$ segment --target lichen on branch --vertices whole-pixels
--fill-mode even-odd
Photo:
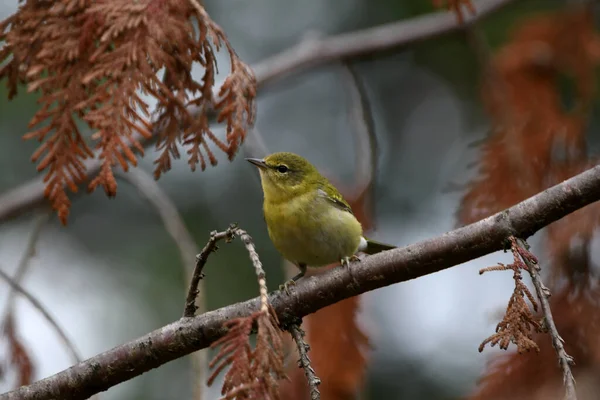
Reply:
[[[66,190],[77,191],[77,186],[87,178],[84,160],[95,157],[94,147],[103,164],[100,173],[89,182],[89,191],[101,185],[109,196],[115,196],[117,187],[112,168],[118,164],[126,171],[130,165],[137,165],[137,157],[132,148],[143,154],[142,139],[151,137],[152,128],[161,130],[157,147],[162,152],[156,163],[155,178],[171,168],[171,158],[178,157],[177,144],[187,145],[191,169],[206,167],[206,157],[213,166],[217,160],[210,147],[211,141],[232,160],[254,120],[256,84],[253,72],[240,60],[222,30],[195,0],[149,0],[134,2],[126,0],[99,1],[83,0],[67,0],[44,2],[30,0],[22,3],[17,12],[0,23],[0,40],[5,44],[0,50],[0,79],[6,79],[10,99],[16,95],[19,84],[26,84],[30,92],[40,92],[40,107],[28,125],[31,130],[23,138],[38,140],[41,144],[32,157],[39,171],[45,170],[46,195],[64,224],[67,220],[70,204]],[[231,70],[215,100],[213,93],[217,65],[214,53],[224,46],[230,57]],[[210,129],[206,114],[215,110],[219,121],[226,123],[226,138],[221,141]],[[151,111],[141,95],[148,95],[157,101],[158,118],[155,127],[148,121]],[[204,67],[204,76],[198,83],[191,74],[193,64]],[[94,132],[89,139],[84,137],[81,121]],[[191,104],[202,108],[196,117],[187,109]],[[163,80],[157,73],[164,71]]]

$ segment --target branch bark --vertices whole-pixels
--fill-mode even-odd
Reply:
[[[303,41],[296,45],[253,66],[259,89],[294,73],[344,59],[355,58],[390,50],[436,37],[465,28],[457,23],[455,12],[437,12],[422,16],[366,29],[324,38],[319,38]],[[0,223],[20,215],[44,203],[44,182],[41,177],[23,184],[0,196]],[[477,15],[465,17],[465,25],[470,24],[483,18],[515,0],[479,0],[477,4]],[[89,176],[94,176],[99,171],[101,164],[98,160],[92,159],[84,163]],[[152,139],[145,139],[139,135],[134,135],[136,139],[146,147],[154,143],[159,133],[155,128]],[[193,112],[199,112],[196,106]]]
[[[347,298],[372,290],[436,272],[502,249],[506,238],[513,236],[525,239],[549,224],[593,202],[600,200],[600,166],[597,166],[548,189],[506,210],[480,221],[436,237],[404,247],[372,255],[360,262],[350,264],[351,273],[344,268],[336,268],[319,275],[301,280],[289,296],[278,292],[270,295],[270,301],[281,323],[285,325],[327,306]],[[224,323],[233,318],[248,316],[259,309],[259,297],[190,318],[183,318],[144,336],[95,356],[54,375],[14,391],[0,395],[0,399],[83,399],[173,360],[206,347],[225,334]]]

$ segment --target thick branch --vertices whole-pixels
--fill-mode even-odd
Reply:
[[[344,59],[354,58],[393,49],[462,29],[458,23],[454,12],[438,12],[407,20],[356,31],[326,38],[304,41],[274,56],[268,58],[253,67],[259,88],[297,72],[310,68]],[[0,222],[6,221],[44,203],[44,184],[41,177],[23,184],[0,197]],[[479,20],[514,0],[480,0],[476,5],[477,15],[465,18],[467,24]],[[89,177],[98,174],[101,163],[95,158],[85,163]],[[159,132],[154,128],[152,139],[145,139],[139,135],[134,135],[134,139],[147,147],[156,140]],[[197,107],[192,110],[193,114],[199,112]]]
[[[587,205],[600,199],[600,166],[596,166],[508,209],[478,222],[452,231],[438,237],[426,240],[404,247],[372,255],[360,262],[351,264],[352,274],[343,268],[334,268],[316,277],[302,279],[289,296],[277,292],[269,297],[282,325],[289,324],[313,312],[347,298],[372,290],[436,272],[502,249],[506,238],[511,236],[527,238],[545,226]],[[192,318],[184,318],[137,339],[100,354],[59,373],[12,392],[1,395],[0,399],[83,399],[173,360],[208,346],[224,334],[224,323],[231,319],[250,315],[259,309],[259,297],[232,305]]]

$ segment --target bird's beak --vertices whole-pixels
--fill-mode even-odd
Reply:
[[[255,158],[246,158],[245,160],[249,162],[262,169],[266,169],[267,167],[267,166],[264,160]]]

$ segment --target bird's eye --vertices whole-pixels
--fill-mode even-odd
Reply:
[[[280,165],[277,167],[277,171],[281,173],[286,173],[288,171],[288,167],[285,165]]]

